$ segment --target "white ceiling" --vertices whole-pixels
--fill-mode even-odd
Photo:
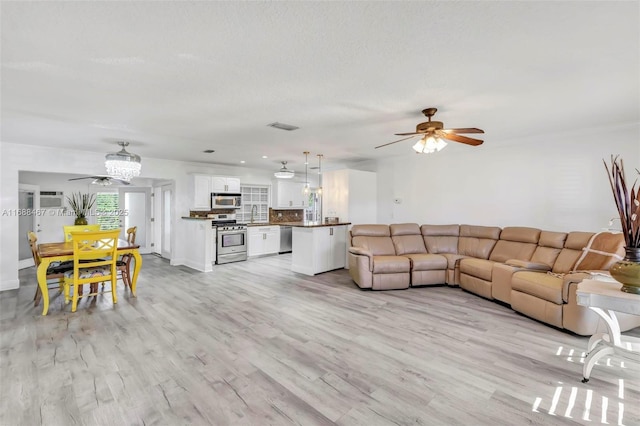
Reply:
[[[447,150],[471,150],[514,143],[518,138],[640,121],[640,2],[519,1],[515,2],[347,2],[1,2],[1,141],[64,147],[100,152],[117,151],[116,140],[130,141],[129,151],[148,157],[238,165],[242,159],[251,167],[278,169],[280,160],[288,160],[290,168],[302,172],[305,150],[325,155],[324,167],[333,168],[361,160],[411,154],[411,140],[375,151],[374,146],[399,139],[394,133],[412,131],[424,118],[419,111],[428,106],[440,109],[436,117],[448,127],[479,127],[486,131],[482,148],[451,143]],[[301,127],[291,132],[266,127],[274,121]],[[204,149],[215,149],[215,154],[202,154]]]

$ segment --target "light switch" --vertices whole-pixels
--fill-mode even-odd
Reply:
[[[402,199],[400,198],[395,198],[394,201],[395,204],[400,204],[402,203]]]

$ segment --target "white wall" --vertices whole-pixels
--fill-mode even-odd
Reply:
[[[19,171],[30,171],[47,173],[80,174],[104,174],[104,153],[100,153],[6,143],[0,141],[0,213],[9,212],[0,216],[0,291],[18,288],[19,284],[18,277],[18,217],[10,213],[18,209],[18,193]],[[242,183],[267,184],[271,183],[272,172],[238,167],[213,165],[147,158],[143,158],[142,178],[153,179],[165,179],[174,182],[174,204],[172,209],[171,264],[183,264],[186,258],[186,250],[189,243],[189,237],[183,230],[182,216],[188,216],[189,210],[189,173],[205,173],[215,175],[240,177]],[[44,183],[35,182],[44,188]]]
[[[611,154],[620,154],[624,161],[628,179],[637,176],[635,169],[640,167],[640,124],[629,125],[562,134],[532,137],[507,146],[492,146],[490,134],[486,134],[484,146],[469,147],[453,143],[439,153],[427,155],[416,155],[407,144],[407,155],[384,160],[377,164],[378,180],[378,223],[413,222],[435,224],[469,224],[495,226],[528,226],[560,231],[601,231],[617,213],[602,160],[610,158]],[[394,198],[402,198],[402,204],[393,204]]]

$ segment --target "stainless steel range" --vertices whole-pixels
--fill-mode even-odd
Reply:
[[[216,264],[221,264],[247,260],[247,229],[246,225],[236,223],[236,214],[215,214],[212,219],[212,226],[216,226]]]

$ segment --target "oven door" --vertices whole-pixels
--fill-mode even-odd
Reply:
[[[246,239],[246,230],[238,230],[236,231],[218,231],[218,238],[217,251],[219,255],[229,254],[234,253],[246,252],[247,248]]]

